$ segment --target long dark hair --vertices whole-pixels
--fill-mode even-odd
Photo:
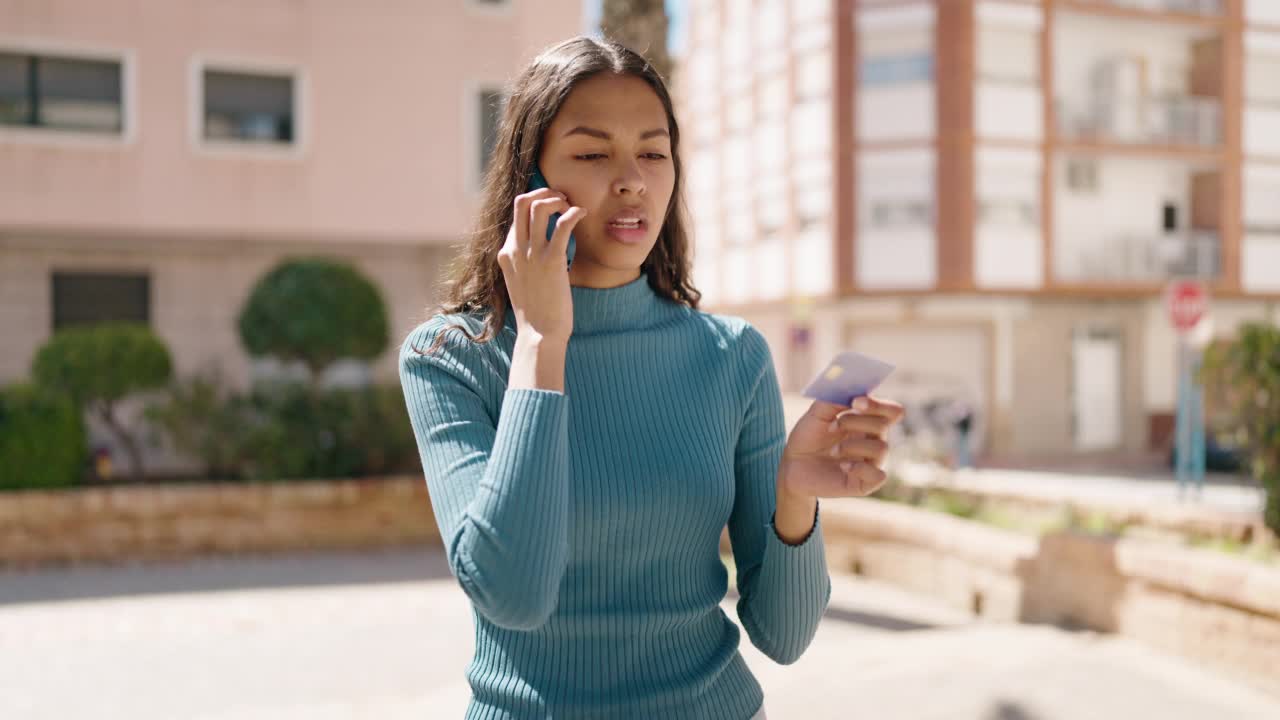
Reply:
[[[472,342],[489,342],[503,328],[509,297],[497,256],[504,243],[513,219],[515,196],[525,193],[546,131],[575,85],[601,72],[640,77],[652,87],[666,111],[675,175],[674,189],[656,244],[641,267],[655,293],[667,299],[697,309],[702,294],[691,284],[690,251],[684,209],[678,127],[670,96],[662,77],[642,56],[610,40],[576,37],[551,46],[540,54],[513,80],[483,185],[483,199],[475,231],[449,267],[445,300],[428,313],[459,313],[488,312],[483,333],[473,337],[466,327],[454,323],[445,329],[460,329]],[[446,333],[441,333],[425,354],[430,354],[446,340]]]

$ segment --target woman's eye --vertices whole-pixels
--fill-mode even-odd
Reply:
[[[577,155],[576,158],[582,160],[593,160],[602,158],[607,157],[603,154],[597,153],[588,153],[590,154]]]
[[[647,153],[643,156],[648,159],[655,160],[664,160],[667,156],[661,153]]]

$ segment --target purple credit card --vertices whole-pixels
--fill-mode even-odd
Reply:
[[[843,406],[849,406],[856,397],[867,395],[883,382],[895,368],[890,364],[853,351],[846,351],[838,354],[810,383],[803,391],[804,396]]]

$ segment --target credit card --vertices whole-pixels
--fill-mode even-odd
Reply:
[[[894,369],[894,366],[877,359],[852,351],[845,351],[838,354],[809,384],[803,391],[804,396],[843,406],[849,406],[854,398],[870,393],[887,378]]]

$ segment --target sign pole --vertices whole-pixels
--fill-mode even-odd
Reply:
[[[1171,323],[1177,334],[1177,401],[1175,425],[1175,472],[1179,498],[1183,497],[1188,487],[1194,485],[1198,496],[1202,494],[1205,472],[1205,434],[1204,391],[1198,380],[1198,371],[1202,361],[1201,345],[1204,339],[1198,329],[1208,332],[1207,318],[1208,302],[1207,292],[1202,284],[1193,280],[1178,280],[1171,284],[1166,293]]]
[[[1206,467],[1206,448],[1204,402],[1204,389],[1199,380],[1199,370],[1202,360],[1202,353],[1198,348],[1191,350],[1189,360],[1189,379],[1191,406],[1191,471],[1198,498],[1203,496],[1203,490]]]
[[[1190,460],[1189,454],[1190,446],[1190,423],[1188,403],[1189,389],[1187,354],[1187,343],[1184,335],[1180,333],[1178,337],[1176,355],[1177,359],[1178,373],[1175,436],[1175,472],[1179,499],[1184,497],[1189,478]]]

